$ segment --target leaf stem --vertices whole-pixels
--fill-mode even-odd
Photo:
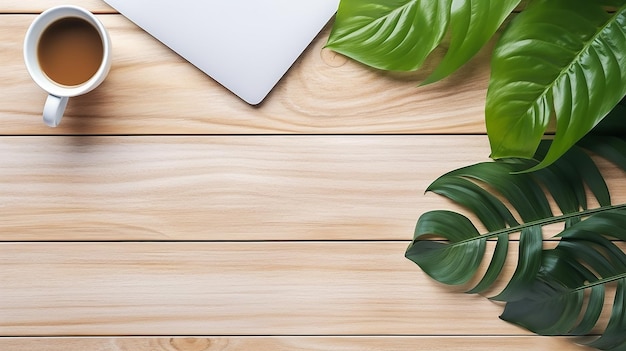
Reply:
[[[626,272],[623,272],[623,273],[613,276],[607,278],[603,278],[589,283],[589,284],[584,285],[571,290],[570,293],[587,289],[596,286],[601,285],[605,285],[609,283],[623,279],[626,279]]]
[[[574,212],[552,217],[541,219],[520,224],[521,225],[501,229],[478,236],[453,243],[452,245],[462,245],[475,240],[490,239],[498,236],[502,234],[507,234],[509,235],[513,233],[520,232],[524,229],[536,226],[540,226],[542,227],[551,224],[563,222],[571,218],[580,217],[587,217],[599,213],[613,210],[626,209],[626,202],[625,204],[605,206],[592,209],[589,209],[578,212]]]

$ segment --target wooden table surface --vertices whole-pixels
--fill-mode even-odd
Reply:
[[[261,106],[250,107],[99,0],[66,1],[93,10],[109,30],[113,45],[113,65],[107,80],[97,90],[71,100],[61,126],[52,130],[40,120],[45,95],[29,77],[21,57],[25,31],[38,13],[62,2],[54,0],[4,0],[0,6],[0,121],[0,350],[108,350],[141,351],[166,350],[346,350],[584,350],[567,339],[538,337],[498,319],[502,307],[480,296],[467,295],[435,283],[403,256],[418,216],[425,211],[452,206],[433,194],[423,194],[430,181],[449,170],[488,159],[489,150],[482,114],[489,71],[487,51],[457,74],[439,84],[416,87],[427,72],[404,75],[377,72],[323,49],[330,25],[316,39]]]

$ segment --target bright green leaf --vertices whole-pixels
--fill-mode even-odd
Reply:
[[[440,43],[448,27],[450,12],[451,0],[341,0],[333,27],[326,46],[335,51],[378,69],[409,71],[421,67],[426,58]]]
[[[450,24],[450,44],[446,54],[437,67],[422,84],[428,84],[443,79],[455,71],[471,59],[493,36],[508,16],[520,2],[520,0],[452,0]]]
[[[521,0],[341,0],[330,36],[326,47],[372,67],[385,70],[408,71],[419,69],[435,48],[441,45],[445,34],[449,33],[450,39],[446,54],[423,84],[435,82],[451,74],[472,58],[494,35],[507,17]]]
[[[513,20],[497,44],[492,61],[492,74],[487,95],[486,120],[493,158],[512,157],[532,157],[545,132],[552,115],[556,115],[556,130],[554,140],[543,161],[535,169],[543,167],[553,162],[593,128],[622,98],[626,92],[626,9],[625,5],[613,13],[608,13],[595,2],[584,0],[536,0]]]

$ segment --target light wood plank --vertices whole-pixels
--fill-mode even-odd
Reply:
[[[0,339],[0,346],[3,350],[22,351],[42,350],[51,351],[82,351],[86,350],[129,351],[303,351],[326,351],[330,350],[343,351],[391,351],[424,350],[434,351],[441,350],[484,351],[525,351],[529,350],[538,351],[571,350],[585,351],[591,349],[574,344],[570,339],[558,337],[516,337],[504,336],[500,337],[480,336],[440,337],[399,337],[221,337],[199,338],[10,338]]]
[[[101,87],[86,95],[71,100],[60,128],[51,129],[44,125],[40,117],[45,95],[30,78],[22,61],[22,35],[35,16],[23,15],[3,15],[0,24],[0,50],[3,56],[3,68],[0,72],[4,98],[0,100],[0,118],[3,122],[2,134],[196,134],[289,133],[484,133],[484,101],[488,77],[488,59],[484,52],[454,77],[440,83],[420,88],[416,86],[429,69],[413,74],[391,74],[374,71],[323,48],[328,34],[328,27],[303,55],[260,107],[250,107],[120,15],[99,16],[111,33],[113,45],[113,61],[111,73]]]
[[[75,5],[83,7],[95,13],[117,13],[102,0],[30,0],[26,1],[22,0],[3,0],[0,6],[0,13],[39,13],[51,7],[62,5]]]
[[[446,201],[432,194],[423,195],[426,187],[439,175],[472,162],[487,160],[488,146],[485,136],[392,136],[174,137],[0,137],[0,203],[3,219],[0,223],[0,240],[231,240],[410,239],[419,213],[446,205]]]
[[[402,257],[408,242],[383,242],[160,243],[0,243],[0,335],[19,336],[70,335],[411,335],[525,335],[529,332],[499,320],[502,307],[480,296],[462,294],[440,286],[426,277],[416,265]]]
[[[402,256],[408,242],[322,242],[174,243],[135,242],[128,243],[0,243],[0,282],[0,336],[46,336],[231,335],[241,336],[268,335],[298,336],[345,335],[501,336],[530,335],[527,331],[498,319],[503,306],[480,296],[463,294],[460,289],[442,286],[426,276],[417,266]],[[514,241],[502,277],[510,277],[516,266],[517,245]],[[610,289],[597,333],[608,320],[614,290]],[[494,244],[488,243],[486,266]]]
[[[487,139],[483,136],[334,136],[148,137],[34,137],[0,137],[0,205],[3,219],[0,223],[0,240],[327,240],[406,240],[411,239],[415,223],[421,213],[434,209],[459,209],[442,198],[424,191],[430,183],[445,172],[488,159]],[[626,203],[626,185],[622,180],[625,174],[604,164],[615,203]]]

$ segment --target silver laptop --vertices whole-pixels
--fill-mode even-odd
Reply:
[[[340,0],[104,0],[109,5],[245,101],[254,105],[261,102],[336,12]]]

